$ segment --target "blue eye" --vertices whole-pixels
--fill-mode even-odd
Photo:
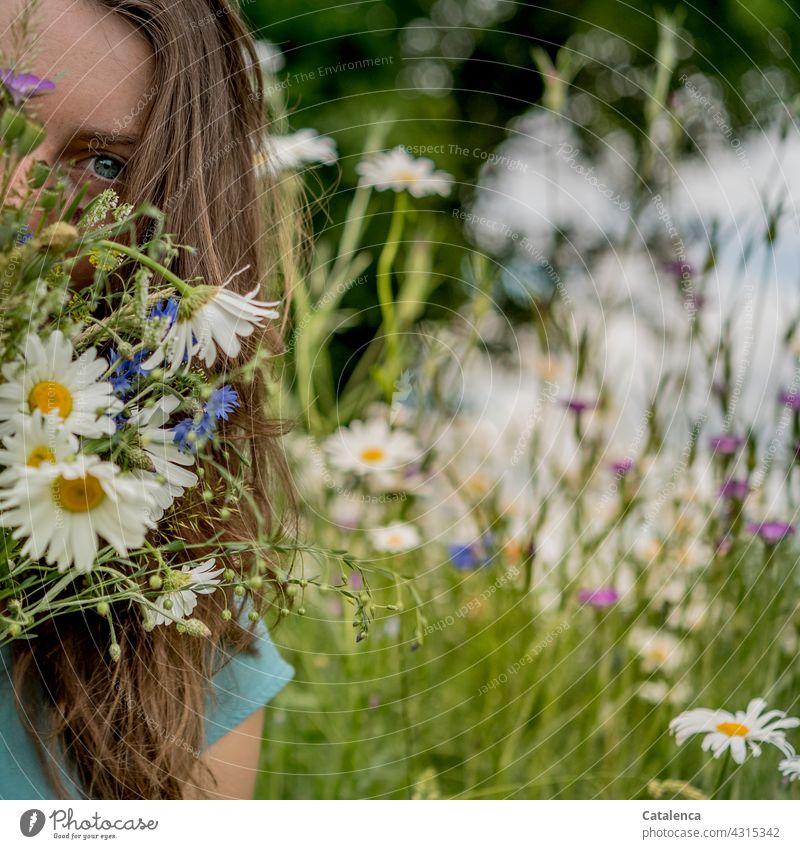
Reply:
[[[90,170],[99,178],[110,181],[116,180],[120,175],[124,168],[124,163],[112,156],[105,154],[94,156],[90,162]]]

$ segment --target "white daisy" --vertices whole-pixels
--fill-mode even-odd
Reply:
[[[129,425],[139,429],[141,447],[152,464],[152,471],[163,479],[155,495],[151,518],[156,521],[162,518],[164,511],[170,507],[174,500],[184,494],[185,490],[195,486],[199,479],[194,472],[185,467],[194,465],[195,455],[180,450],[174,439],[174,433],[165,427],[171,414],[180,406],[181,400],[174,396],[164,396],[153,405],[134,412],[128,421]],[[153,476],[145,469],[132,473],[141,478],[147,478]]]
[[[318,134],[315,130],[306,128],[287,135],[273,135],[265,138],[263,152],[256,157],[255,165],[260,175],[300,169],[305,165],[314,163],[333,164],[337,159],[337,149],[335,140],[328,136]]]
[[[278,73],[285,65],[285,58],[283,53],[275,44],[268,40],[264,39],[255,41],[255,48],[259,64],[262,69],[270,73]]]
[[[685,650],[680,640],[668,631],[638,628],[631,632],[630,639],[632,644],[640,656],[643,671],[648,673],[656,670],[673,671],[682,665],[685,654]]]
[[[240,338],[249,336],[266,318],[273,319],[279,318],[280,314],[274,309],[281,301],[264,302],[256,299],[258,288],[244,295],[240,295],[226,288],[233,278],[248,269],[244,268],[232,276],[220,286],[199,286],[181,299],[176,320],[171,324],[158,348],[141,367],[147,370],[155,368],[166,358],[170,364],[167,370],[168,376],[176,372],[185,359],[188,364],[194,356],[200,357],[208,368],[215,362],[218,348],[229,357],[236,357],[241,351]]]
[[[325,440],[324,447],[331,463],[337,470],[371,477],[388,484],[397,479],[395,473],[420,456],[420,450],[414,439],[407,433],[401,430],[393,430],[385,420],[371,419],[365,422],[359,420],[339,429]]]
[[[372,543],[376,550],[395,553],[402,552],[415,548],[420,542],[420,536],[416,527],[411,524],[402,522],[394,522],[387,526],[373,529],[369,533]]]
[[[740,764],[746,759],[748,747],[755,757],[761,754],[761,743],[768,743],[775,746],[788,757],[793,757],[795,753],[793,748],[785,738],[784,730],[800,726],[800,719],[789,717],[783,711],[773,710],[763,713],[767,703],[761,697],[750,701],[746,710],[732,714],[726,711],[701,708],[686,711],[671,721],[669,728],[676,738],[676,743],[681,746],[690,735],[705,734],[702,744],[703,751],[711,750],[716,758],[729,749],[735,762]]]
[[[126,555],[129,549],[141,545],[148,530],[156,527],[149,515],[158,484],[121,474],[118,467],[95,456],[78,455],[73,462],[44,463],[37,467],[28,466],[21,470],[19,478],[10,489],[0,490],[0,526],[14,529],[12,537],[16,539],[26,538],[21,554],[37,560],[43,557],[62,572],[73,564],[81,571],[90,571],[98,554],[98,536],[106,540],[119,554]]]
[[[37,409],[45,414],[56,413],[62,420],[65,428],[73,434],[92,437],[112,434],[116,428],[113,417],[123,409],[123,403],[114,396],[112,383],[98,378],[109,368],[107,361],[98,357],[96,349],[90,347],[75,360],[73,345],[56,329],[43,344],[36,334],[26,336],[22,358],[2,366],[2,373],[6,380],[0,388],[0,433],[11,433],[16,429],[19,416],[31,415]]]
[[[362,185],[371,186],[380,191],[391,189],[397,192],[408,191],[413,197],[421,197],[434,194],[448,196],[453,178],[449,173],[435,169],[435,163],[428,158],[414,158],[400,145],[390,151],[376,153],[356,164],[356,171],[360,176]]]
[[[4,448],[0,449],[0,466],[6,467],[0,474],[0,486],[8,486],[19,478],[21,470],[27,467],[37,468],[43,463],[55,463],[67,460],[78,451],[78,440],[74,435],[64,428],[58,415],[54,413],[45,415],[38,409],[31,415],[20,419],[20,427],[16,432],[3,438]]]
[[[212,558],[193,568],[190,564],[186,564],[179,570],[169,569],[163,579],[164,593],[159,596],[155,603],[158,612],[151,612],[154,625],[169,624],[176,620],[181,620],[190,615],[196,606],[198,594],[212,593],[220,582],[219,577],[225,569],[221,568],[214,570],[215,560]],[[170,607],[165,607],[164,603],[169,598]]]
[[[780,761],[778,766],[780,771],[790,782],[800,778],[800,756],[793,756],[793,757],[786,759]]]

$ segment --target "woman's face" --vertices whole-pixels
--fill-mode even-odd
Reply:
[[[63,170],[73,192],[88,181],[90,197],[110,187],[124,195],[124,167],[137,143],[153,96],[153,58],[150,44],[126,19],[93,0],[40,0],[33,18],[31,36],[23,51],[14,36],[14,28],[30,0],[1,0],[0,5],[0,49],[5,60],[13,60],[17,73],[31,73],[54,82],[56,90],[28,100],[27,111],[46,127],[46,139],[22,165],[14,177],[14,188],[23,186],[27,169],[35,161],[44,161]]]

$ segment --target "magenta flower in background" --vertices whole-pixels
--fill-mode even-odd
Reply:
[[[715,452],[724,455],[731,455],[735,453],[745,444],[745,438],[730,434],[721,434],[711,438],[710,443],[710,448]]]
[[[760,536],[765,543],[772,545],[795,533],[795,528],[790,524],[782,522],[771,521],[761,523],[749,522],[747,525],[748,532]]]
[[[561,401],[565,406],[577,415],[583,413],[586,409],[594,407],[596,402],[582,399],[573,398],[571,399]]]
[[[790,390],[785,390],[780,393],[779,398],[780,402],[785,406],[795,411],[800,410],[800,391]]]
[[[675,259],[664,264],[665,270],[678,278],[683,278],[685,279],[691,277],[695,272],[693,265],[687,261],[683,261]]]
[[[12,68],[0,69],[0,80],[10,95],[15,106],[20,106],[25,100],[55,90],[55,85],[52,81],[40,78],[32,74],[15,74]]]
[[[595,589],[586,589],[579,591],[578,596],[580,603],[589,605],[600,608],[608,607],[616,603],[620,598],[619,594],[615,589],[608,587],[602,587]]]
[[[749,482],[745,479],[739,479],[729,478],[721,485],[719,493],[722,497],[732,498],[740,501],[744,500],[749,492]]]
[[[623,476],[627,474],[633,467],[633,460],[626,458],[622,460],[615,461],[610,464],[611,469],[618,475]]]

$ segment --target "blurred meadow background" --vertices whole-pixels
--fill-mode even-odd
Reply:
[[[690,6],[597,0],[536,4],[480,0],[415,0],[347,3],[249,0],[240,4],[259,41],[273,133],[264,167],[279,172],[281,190],[309,203],[308,272],[293,284],[291,326],[274,401],[281,414],[298,422],[286,442],[301,495],[305,540],[348,553],[351,570],[309,561],[285,579],[292,602],[270,623],[277,643],[298,674],[267,710],[258,798],[798,798],[800,705],[797,509],[800,492],[800,319],[797,206],[800,147],[797,130],[799,17],[783,0],[699,2]]]

